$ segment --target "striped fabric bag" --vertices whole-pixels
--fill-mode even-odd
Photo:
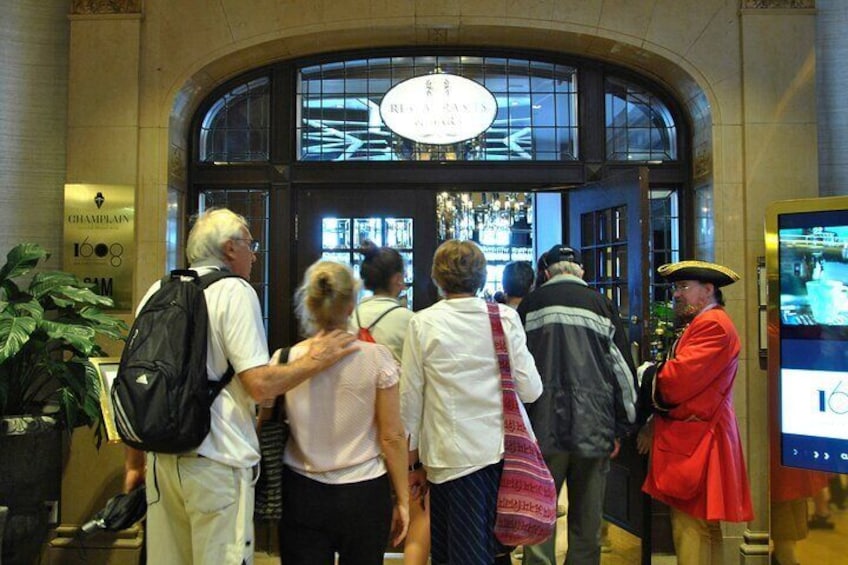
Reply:
[[[556,520],[557,493],[554,481],[546,464],[536,441],[530,437],[520,410],[519,401],[512,378],[508,351],[497,304],[487,304],[502,383],[504,422],[504,463],[498,491],[497,512],[494,533],[499,542],[507,546],[530,545],[541,543],[550,538],[554,531]]]

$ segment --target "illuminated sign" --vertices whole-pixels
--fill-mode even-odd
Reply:
[[[397,84],[384,95],[380,105],[381,118],[388,128],[398,135],[416,142],[437,145],[446,145],[470,139],[484,132],[492,125],[497,113],[497,102],[492,93],[479,83],[461,76],[443,73],[435,73],[412,78]]]
[[[848,357],[845,353],[848,349],[848,197],[838,197],[790,200],[770,203],[766,216],[766,233],[769,315],[768,332],[769,342],[768,355],[770,376],[778,387],[772,408],[779,415],[781,465],[838,473],[848,473]]]

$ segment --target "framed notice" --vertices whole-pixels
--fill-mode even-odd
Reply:
[[[89,359],[96,370],[100,381],[100,403],[107,439],[109,443],[120,443],[121,439],[117,431],[114,416],[114,412],[111,399],[111,388],[118,371],[120,362],[120,358],[114,357],[95,357]]]
[[[134,186],[124,185],[65,184],[64,218],[63,269],[92,284],[95,293],[112,298],[116,309],[130,311],[132,307],[132,274],[134,258]]]

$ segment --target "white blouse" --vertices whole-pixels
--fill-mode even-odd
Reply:
[[[371,296],[362,300],[356,307],[356,311],[349,320],[349,328],[355,334],[358,330],[356,312],[363,327],[368,327],[383,313],[393,309],[379,320],[370,332],[375,341],[389,347],[396,359],[400,362],[402,354],[403,345],[409,321],[413,317],[413,312],[402,306],[399,300],[383,296]]]
[[[410,436],[410,449],[417,449],[431,482],[440,483],[464,476],[501,460],[503,456],[503,416],[501,382],[486,304],[483,299],[471,297],[443,300],[415,314],[410,322],[403,352],[401,391],[401,411],[405,427]],[[519,398],[524,402],[534,402],[542,394],[542,382],[533,358],[526,345],[526,337],[517,311],[500,304],[499,309],[510,356],[511,371]]]

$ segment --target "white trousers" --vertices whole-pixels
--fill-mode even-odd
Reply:
[[[235,468],[194,455],[147,454],[146,484],[148,505],[147,516],[147,542],[146,547],[148,563],[199,565],[252,565],[255,546],[253,526],[254,494],[253,468]]]

